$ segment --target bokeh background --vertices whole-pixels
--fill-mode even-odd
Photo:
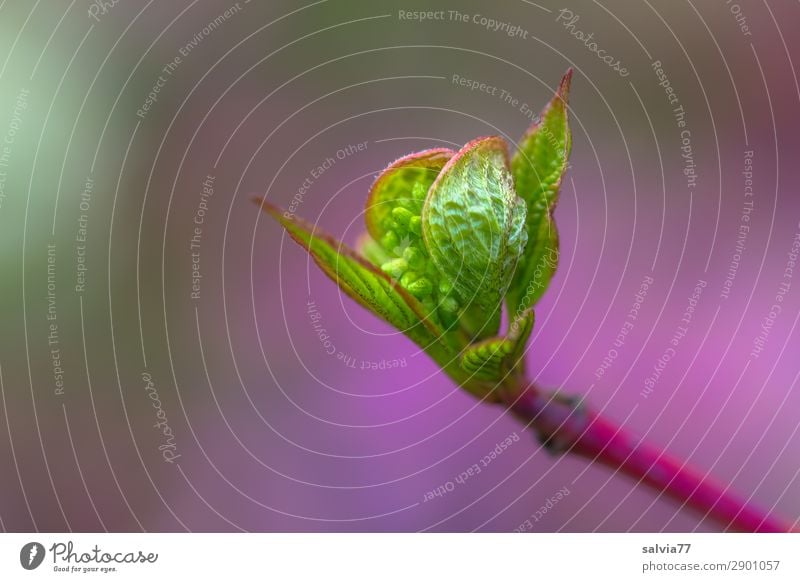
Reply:
[[[550,454],[508,414],[458,391],[412,343],[347,299],[249,199],[257,194],[295,211],[352,244],[361,231],[364,194],[385,164],[410,151],[435,146],[456,147],[479,135],[498,134],[514,142],[541,108],[568,67],[574,67],[571,109],[575,148],[556,214],[563,250],[559,273],[539,307],[528,363],[540,383],[584,396],[597,408],[790,522],[800,517],[799,270],[790,263],[800,229],[800,91],[795,64],[800,57],[800,4],[754,0],[457,2],[319,0],[315,1],[0,1],[0,490],[0,527],[7,531],[513,531],[529,520],[534,531],[713,531],[718,527],[602,467]],[[667,363],[660,365],[699,281],[705,284],[687,329]],[[444,19],[419,22],[400,15],[415,10],[444,10]],[[637,300],[642,308],[624,343],[614,343]],[[494,95],[453,83],[454,75],[498,88]],[[599,59],[590,42],[622,63],[626,76]],[[671,104],[653,64],[658,60],[678,101]],[[512,444],[485,466],[480,461],[508,437]],[[455,478],[477,463],[482,472],[460,483]],[[496,30],[481,24],[483,17],[509,25]],[[679,127],[674,108],[683,107],[685,127]]]

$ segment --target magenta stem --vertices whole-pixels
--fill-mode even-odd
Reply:
[[[789,525],[749,504],[719,484],[654,446],[641,441],[619,425],[587,409],[574,399],[560,395],[543,393],[534,386],[530,386],[520,394],[508,395],[504,401],[514,413],[536,431],[540,439],[553,451],[575,454],[605,465],[634,479],[714,520],[728,530],[747,532],[791,532]]]

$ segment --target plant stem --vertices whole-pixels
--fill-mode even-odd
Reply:
[[[700,512],[703,516],[716,520],[724,529],[747,532],[791,532],[790,526],[748,504],[719,484],[654,446],[643,442],[617,424],[588,409],[576,399],[557,393],[547,394],[530,383],[522,390],[513,390],[502,395],[505,405],[526,424],[535,430],[541,440],[551,451],[575,454],[608,466]]]

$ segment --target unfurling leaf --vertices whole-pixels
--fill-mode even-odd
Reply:
[[[517,313],[535,304],[547,288],[557,268],[559,252],[558,236],[553,216],[562,179],[567,167],[571,146],[571,135],[569,127],[567,105],[572,72],[571,69],[562,79],[557,93],[541,113],[539,120],[530,127],[521,140],[511,163],[517,191],[527,204],[527,222],[528,244],[508,294],[507,303],[510,313]]]
[[[526,344],[534,325],[534,313],[532,309],[528,309],[512,323],[508,336],[491,338],[471,345],[462,353],[461,365],[464,370],[481,380],[495,382],[502,382],[506,376],[516,368],[521,368],[523,364],[524,353]]]
[[[525,204],[516,194],[509,168],[505,142],[496,136],[471,141],[449,160],[431,187],[422,210],[422,229],[425,245],[436,266],[462,301],[468,304],[462,321],[473,337],[484,338],[496,334],[499,328],[501,304],[526,243],[525,218]]]

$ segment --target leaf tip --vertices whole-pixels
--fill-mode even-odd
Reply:
[[[265,199],[260,196],[253,196],[249,199],[264,211],[271,215],[275,216],[280,214],[281,208],[269,202]]]
[[[274,204],[259,196],[251,196],[251,201],[258,206],[263,211],[269,215],[279,223],[285,227],[292,222],[297,222],[297,219],[290,213],[279,206]]]
[[[570,67],[561,79],[557,93],[557,96],[563,100],[565,104],[568,103],[572,77],[573,75],[573,69],[574,68]]]

